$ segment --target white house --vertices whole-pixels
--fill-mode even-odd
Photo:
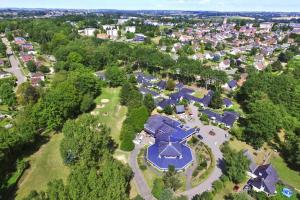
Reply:
[[[125,27],[125,32],[129,32],[134,33],[136,32],[136,27],[134,26],[129,26]]]
[[[87,36],[94,36],[94,34],[96,30],[96,28],[88,28],[84,29],[84,35]]]

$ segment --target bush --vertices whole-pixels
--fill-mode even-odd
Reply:
[[[173,108],[169,105],[165,107],[163,111],[164,111],[164,113],[168,115],[172,115],[173,111]]]
[[[43,73],[49,73],[50,71],[50,69],[46,66],[41,66],[38,68],[38,72],[39,71]]]
[[[155,198],[159,199],[163,192],[165,185],[164,187],[164,183],[162,179],[160,178],[156,178],[154,181],[153,186],[152,193]]]
[[[223,186],[223,184],[220,180],[216,180],[218,181],[213,182],[212,187],[214,191],[214,193],[217,193],[222,190]]]

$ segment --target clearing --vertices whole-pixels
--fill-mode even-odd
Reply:
[[[18,184],[18,188],[17,195],[16,199],[21,199],[25,197],[33,190],[41,191],[46,189],[48,182],[57,179],[62,179],[65,181],[69,174],[69,168],[63,164],[63,160],[60,154],[60,149],[59,151],[60,143],[63,139],[63,135],[61,132],[60,134],[56,134],[52,136],[49,142],[41,146],[41,148],[27,159],[30,163],[30,168],[25,171]]]

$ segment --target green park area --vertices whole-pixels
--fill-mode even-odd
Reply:
[[[63,160],[60,154],[60,144],[63,138],[63,134],[62,133],[58,134],[54,134],[51,138],[49,142],[45,144],[35,153],[26,159],[29,161],[30,165],[29,169],[25,171],[18,184],[18,189],[16,199],[21,199],[25,197],[33,190],[42,191],[46,189],[48,182],[57,179],[62,179],[65,181],[69,174],[69,169],[65,164],[64,166]]]

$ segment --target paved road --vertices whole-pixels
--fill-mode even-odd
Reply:
[[[152,196],[151,191],[145,179],[144,178],[143,174],[138,165],[137,161],[137,157],[143,145],[142,144],[140,145],[136,145],[134,150],[131,153],[129,159],[129,164],[134,173],[134,180],[137,187],[138,193],[146,200],[154,200],[156,199]]]
[[[11,66],[11,68],[7,68],[4,70],[13,74],[17,77],[17,84],[19,85],[27,81],[26,77],[23,73],[20,68],[20,64],[18,60],[15,56],[16,55],[11,55],[10,54],[9,59]],[[2,38],[3,43],[6,45],[7,49],[7,53],[13,52],[11,50],[10,44],[6,38]]]
[[[222,153],[218,147],[230,138],[225,136],[229,134],[228,133],[222,129],[219,128],[214,126],[204,126],[198,118],[199,117],[195,117],[195,119],[189,122],[187,122],[187,125],[192,126],[196,126],[200,127],[200,133],[199,133],[203,138],[202,142],[206,144],[207,146],[211,148],[213,154],[216,161],[216,166],[211,174],[207,179],[197,186],[193,188],[183,192],[179,195],[186,195],[190,199],[197,194],[200,194],[208,190],[211,190],[212,183],[220,178],[222,174],[222,165],[223,157]],[[194,116],[198,116],[198,109],[192,106],[192,111]],[[217,134],[214,136],[209,135],[209,132],[212,130]]]

